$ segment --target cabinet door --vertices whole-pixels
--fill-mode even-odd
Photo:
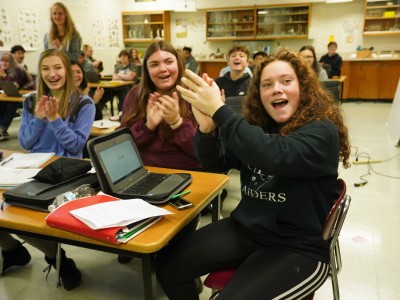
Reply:
[[[206,30],[207,34],[207,40],[245,40],[254,39],[254,9],[243,8],[245,9],[229,10],[223,10],[207,11],[206,16],[207,22],[207,26]]]
[[[379,93],[378,82],[379,84],[379,73],[378,75],[379,67],[379,62],[352,62],[350,69],[350,79],[348,95],[349,98],[358,99],[378,99]]]
[[[257,21],[256,23],[257,27],[256,31],[257,39],[305,38],[308,38],[308,27],[310,15],[310,5],[305,5],[303,6],[287,6],[279,7],[273,6],[257,9]]]
[[[380,66],[379,95],[379,99],[394,99],[395,94],[399,80],[400,76],[400,61],[382,61]]]

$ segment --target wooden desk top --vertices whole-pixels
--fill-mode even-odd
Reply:
[[[99,87],[106,88],[117,88],[126,86],[130,86],[134,84],[134,81],[101,81],[98,83],[88,83],[88,86],[91,88],[95,88]]]
[[[0,101],[9,102],[22,102],[24,98],[25,97],[20,96],[16,97],[10,96],[8,96],[3,93],[1,93],[0,96]],[[34,91],[32,90],[21,90],[19,91],[22,95],[23,94],[29,93]]]
[[[169,173],[180,172],[192,173],[193,181],[187,188],[193,191],[184,197],[195,204],[194,208],[179,211],[167,204],[162,205],[162,207],[174,213],[164,217],[158,222],[136,237],[127,243],[116,245],[51,227],[46,224],[45,219],[47,213],[21,207],[4,204],[3,210],[0,213],[0,227],[6,228],[58,238],[94,245],[148,254],[157,252],[167,244],[169,240],[173,237],[181,230],[197,215],[201,212],[214,197],[227,185],[229,178],[227,175],[202,172],[187,171],[149,167],[148,169],[155,172],[165,172]]]
[[[94,137],[99,136],[110,133],[114,131],[120,126],[120,122],[116,122],[114,123],[117,125],[106,128],[103,128],[93,127],[93,125],[90,133],[90,136]],[[102,119],[108,123],[111,122],[113,122],[106,119]]]
[[[338,81],[342,83],[346,80],[347,76],[343,76],[343,75],[339,77],[334,77],[329,79],[329,80],[334,81]]]

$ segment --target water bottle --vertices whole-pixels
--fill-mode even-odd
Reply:
[[[95,194],[95,191],[90,184],[84,184],[72,190],[64,193],[57,196],[52,204],[48,206],[48,210],[51,212],[53,211],[67,202],[73,200],[84,197],[91,196]]]

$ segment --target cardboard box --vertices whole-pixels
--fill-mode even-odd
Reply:
[[[372,57],[372,50],[360,50],[356,52],[356,57],[359,58],[368,58]]]

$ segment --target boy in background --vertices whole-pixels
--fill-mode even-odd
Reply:
[[[218,77],[215,81],[219,88],[224,91],[225,97],[236,96],[241,96],[246,94],[251,78],[250,74],[246,73],[245,69],[248,65],[249,52],[246,47],[242,46],[234,46],[229,50],[228,55],[228,65],[231,70],[221,77]]]

